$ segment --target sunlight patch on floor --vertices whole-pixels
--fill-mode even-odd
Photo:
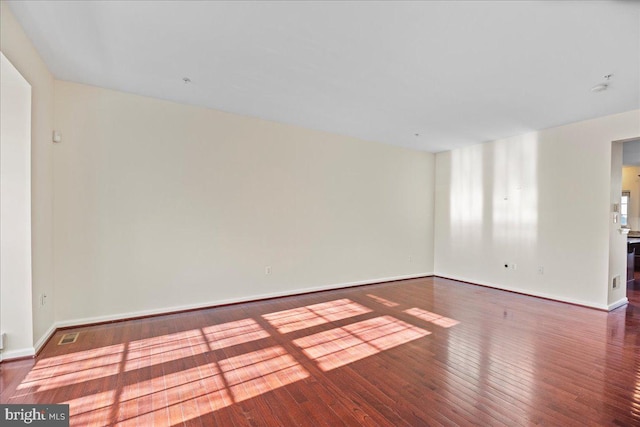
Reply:
[[[36,392],[53,389],[118,374],[120,371],[120,366],[119,361],[112,361],[113,357],[121,358],[123,354],[116,354],[106,359],[99,361],[95,365],[91,359],[85,359],[75,364],[69,364],[65,366],[64,373],[58,371],[55,366],[49,369],[30,372],[17,389],[34,388],[31,392]]]
[[[112,355],[119,355],[123,350],[125,344],[117,344],[73,352],[72,351],[62,355],[43,358],[37,361],[32,371],[43,369],[50,369],[56,366],[68,364],[76,364],[86,360],[93,364],[96,359],[107,358]],[[65,351],[71,351],[68,347]]]
[[[102,352],[97,349],[94,357],[89,357],[90,353],[86,352],[72,353],[67,356],[74,354],[80,356],[75,360],[70,358],[66,359],[59,358],[58,362],[64,361],[65,362],[48,364],[40,363],[36,363],[36,367],[30,371],[18,388],[21,389],[35,386],[39,388],[50,378],[57,377],[66,378],[70,375],[81,375],[85,372],[90,378],[92,374],[88,374],[84,371],[91,370],[95,371],[96,367],[101,367],[115,365],[121,362],[123,345],[111,346],[111,349],[107,352]],[[118,347],[117,353],[113,347]]]
[[[140,340],[131,341],[128,346],[124,371],[129,371],[161,364],[170,361],[188,357],[198,354],[204,353],[209,350],[203,337],[199,329],[194,329],[188,331]],[[168,338],[162,341],[163,336]]]
[[[371,294],[367,294],[367,296],[371,298],[375,301],[379,303],[388,307],[394,307],[399,306],[399,304],[381,297]]]
[[[152,419],[153,412],[177,405],[186,405],[196,412],[201,413],[208,413],[232,405],[233,401],[225,387],[225,382],[216,362],[212,362],[142,381],[133,381],[129,384],[122,387],[119,397],[117,419],[124,420],[137,417],[139,423],[147,419]]]
[[[429,331],[414,326],[390,316],[382,316],[322,332],[292,341],[311,359],[317,362],[321,370],[328,371],[340,367],[376,354],[380,352],[412,341],[430,334]]]
[[[282,311],[263,315],[264,318],[281,333],[287,333],[320,325],[335,321],[368,313],[372,310],[348,299],[341,299]]]
[[[208,343],[212,350],[220,349],[232,346],[246,343],[269,337],[269,333],[262,329],[255,320],[248,318],[240,320],[217,325],[213,325],[202,328],[202,331],[206,338]]]
[[[295,361],[293,357],[287,353],[285,349],[279,346],[274,346],[238,356],[222,360],[218,363],[236,402],[243,401],[294,382],[308,377],[309,373]]]
[[[115,396],[116,390],[112,389],[110,390],[91,394],[87,394],[80,397],[65,401],[60,403],[69,405],[71,425],[85,426],[98,425],[104,425],[106,420],[108,420],[111,413],[113,404],[115,400]]]
[[[410,309],[404,310],[404,312],[420,319],[442,327],[447,328],[454,326],[460,323],[459,321],[436,314],[422,309],[416,308],[412,308]]]

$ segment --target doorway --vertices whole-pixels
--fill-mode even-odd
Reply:
[[[620,224],[627,232],[627,247],[626,254],[627,272],[625,280],[627,295],[630,304],[638,304],[638,296],[640,292],[640,137],[622,141],[622,189],[620,201]]]

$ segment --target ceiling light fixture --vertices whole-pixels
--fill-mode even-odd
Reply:
[[[601,92],[607,90],[609,86],[609,82],[613,75],[614,74],[608,74],[603,76],[603,77],[606,81],[605,83],[601,83],[594,86],[591,89],[592,92]]]

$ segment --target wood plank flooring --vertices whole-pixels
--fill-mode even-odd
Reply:
[[[640,426],[640,290],[629,289],[630,305],[608,313],[437,278],[424,278],[311,294],[57,332],[36,360],[0,363],[0,403],[70,403],[71,425],[82,426],[124,425],[139,426],[443,426],[457,425],[506,426],[531,425],[570,426]],[[79,332],[77,343],[56,345],[64,333]]]

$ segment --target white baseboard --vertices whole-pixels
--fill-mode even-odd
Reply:
[[[41,348],[47,341],[55,332],[57,328],[57,326],[54,322],[50,327],[37,341],[34,345],[35,353],[39,352]]]
[[[31,357],[35,355],[35,349],[32,347],[27,347],[27,348],[5,351],[7,350],[3,350],[0,354],[0,360],[5,361],[9,361],[12,359],[16,359],[26,357]]]
[[[504,287],[495,284],[457,276],[439,274],[430,272],[416,274],[381,278],[298,289],[294,290],[253,295],[246,297],[217,300],[196,304],[192,304],[155,309],[109,315],[59,321],[52,325],[38,340],[33,347],[0,352],[0,361],[34,356],[55,332],[58,328],[84,325],[103,322],[123,320],[131,318],[172,313],[187,310],[220,306],[223,305],[305,294],[315,292],[340,289],[356,286],[433,276],[480,285],[496,289],[514,292],[521,294],[584,306],[602,310],[611,311],[628,303],[628,299],[625,297],[614,303],[606,306],[589,302],[542,293],[536,293],[521,289]]]
[[[285,291],[261,294],[257,294],[245,297],[216,300],[201,303],[167,307],[154,309],[100,316],[75,319],[64,320],[56,322],[55,327],[57,328],[78,326],[104,322],[116,321],[139,317],[150,316],[195,309],[205,308],[238,303],[305,294],[319,291],[332,290],[356,286],[402,280],[433,276],[433,272],[425,272],[416,274],[373,279],[344,283],[304,288]]]
[[[609,305],[608,306],[608,311],[611,311],[615,309],[625,305],[628,304],[628,299],[626,296],[618,301]]]
[[[40,337],[33,347],[11,350],[6,350],[0,351],[0,361],[5,361],[9,362],[13,359],[17,359],[25,357],[33,357],[41,348],[53,334],[56,330],[57,326],[56,324],[52,324],[48,330]]]
[[[611,306],[585,301],[539,292],[531,292],[530,290],[503,286],[495,284],[457,276],[438,274],[440,273],[435,273],[436,276],[448,279],[470,283],[488,287],[517,293],[525,295],[543,298],[555,301],[573,304],[606,311],[612,310]],[[628,299],[624,298],[625,302]]]
[[[313,287],[286,291],[253,295],[245,297],[210,301],[202,303],[177,306],[108,315],[66,320],[55,322],[35,343],[34,347],[0,352],[0,361],[34,356],[56,331],[58,328],[78,326],[104,322],[124,320],[131,318],[172,313],[181,311],[211,307],[281,297],[298,295],[327,290],[331,290],[356,286],[432,276],[431,272],[389,277]]]

